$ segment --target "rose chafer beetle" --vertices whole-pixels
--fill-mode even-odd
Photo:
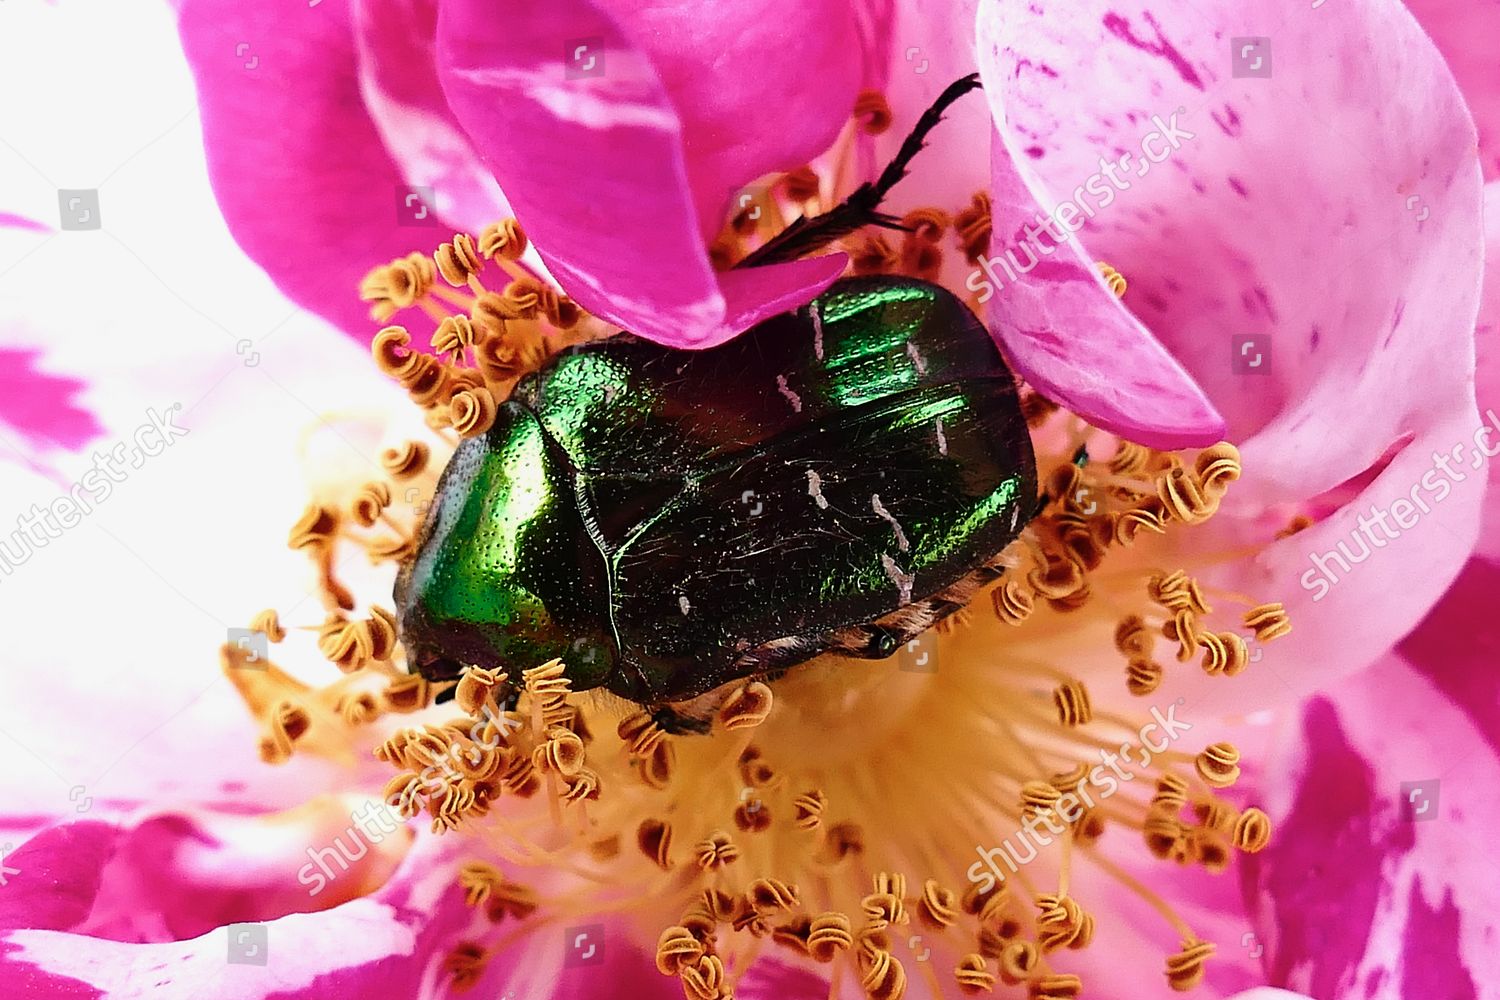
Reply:
[[[560,657],[574,691],[600,687],[655,710],[664,728],[684,732],[702,724],[670,707],[739,678],[770,675],[824,652],[885,659],[1003,573],[994,560],[1037,510],[1035,459],[1015,380],[983,325],[961,301],[937,284],[903,277],[842,278],[804,308],[771,318],[729,343],[703,351],[674,350],[622,335],[568,351],[521,381],[487,433],[464,442],[452,457],[396,590],[402,638],[417,669],[430,680],[451,680],[469,665],[520,670]],[[926,114],[889,168],[828,214],[795,223],[740,266],[793,259],[863,225],[896,223],[876,210],[949,103],[978,84],[970,77],[953,84]]]

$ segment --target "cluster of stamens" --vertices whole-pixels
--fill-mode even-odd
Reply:
[[[505,671],[468,668],[456,681],[429,683],[406,663],[391,612],[375,605],[356,615],[354,595],[335,578],[336,548],[353,543],[375,563],[399,563],[412,553],[422,506],[403,516],[400,506],[432,496],[436,458],[462,438],[485,432],[518,380],[565,346],[602,335],[596,323],[520,263],[527,239],[512,219],[374,270],[360,289],[378,322],[415,306],[437,323],[429,354],[414,349],[404,327],[387,327],[374,339],[374,359],[424,410],[435,440],[403,442],[382,454],[383,478],[360,486],[344,508],[309,506],[288,539],[312,560],[326,617],[305,629],[341,678],[314,690],[274,668],[229,671],[265,727],[261,754],[274,764],[303,749],[327,751],[318,734],[348,732],[388,713],[414,713],[452,695],[452,717],[399,729],[372,750],[396,770],[383,795],[404,818],[424,817],[434,834],[471,834],[503,860],[466,863],[456,878],[469,905],[526,931],[575,922],[597,909],[634,910],[657,924],[656,966],[692,1000],[726,1000],[765,946],[854,979],[873,1000],[900,1000],[913,974],[942,996],[943,980],[916,945],[926,936],[953,960],[946,982],[967,996],[1013,987],[1034,1000],[1077,998],[1084,984],[1053,962],[1094,942],[1097,917],[1069,893],[1071,865],[1084,859],[1118,876],[1160,910],[1182,945],[1164,964],[1168,984],[1183,991],[1200,983],[1213,948],[1168,906],[1095,849],[1110,828],[1135,830],[1152,856],[1217,872],[1270,840],[1267,815],[1220,797],[1241,775],[1239,750],[1226,742],[1156,752],[1112,797],[1090,798],[1091,758],[1140,728],[1140,718],[1114,711],[1082,679],[1046,661],[981,659],[971,648],[1003,649],[1007,632],[1030,639],[1065,636],[1091,608],[1136,606],[1134,613],[1110,612],[1125,692],[1145,699],[1165,683],[1168,659],[1232,678],[1291,628],[1283,607],[1210,591],[1184,569],[1142,564],[1150,539],[1209,521],[1241,471],[1237,450],[1221,443],[1187,458],[1108,438],[1035,393],[1024,392],[1021,407],[1037,439],[1055,443],[1037,458],[1047,505],[998,560],[1005,576],[937,627],[945,658],[905,713],[892,705],[891,740],[849,750],[838,766],[822,766],[819,747],[861,746],[857,713],[838,714],[836,693],[911,683],[879,665],[816,662],[793,671],[776,689],[749,680],[724,693],[709,736],[671,737],[648,716],[573,690],[559,660]],[[972,261],[989,243],[989,197],[982,191],[956,213],[924,208],[907,214],[899,247],[882,234],[848,239],[854,271],[937,278],[945,235]],[[977,880],[968,864],[977,835],[1000,841],[1005,823],[1055,834],[1054,882],[1025,867]],[[889,107],[867,94],[835,154],[831,185],[804,166],[773,185],[781,201],[812,214],[827,208],[823,189],[840,189],[855,138],[889,126]],[[709,250],[721,268],[745,257],[783,222],[737,213]],[[464,942],[446,961],[455,986],[471,986],[510,935]],[[528,868],[579,876],[578,885],[550,899],[506,872]],[[274,610],[251,623],[274,644],[289,638]],[[1209,601],[1245,606],[1237,625],[1222,622]],[[509,279],[498,293],[480,281],[488,261]],[[1123,296],[1124,276],[1100,264],[1106,285]],[[244,667],[243,651],[225,648],[225,667]]]

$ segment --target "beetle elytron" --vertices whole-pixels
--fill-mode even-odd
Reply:
[[[412,663],[430,680],[452,680],[468,665],[525,669],[561,657],[574,690],[601,687],[655,710],[659,723],[675,732],[703,726],[669,707],[742,677],[768,675],[827,651],[884,659],[1002,573],[993,560],[1036,510],[1036,464],[1013,377],[980,320],[950,292],[928,282],[903,277],[842,278],[807,306],[769,319],[729,343],[704,351],[673,350],[622,335],[565,352],[520,383],[486,435],[464,441],[444,472],[414,555],[402,569],[396,589],[402,636]],[[953,84],[927,113],[880,178],[825,215],[796,223],[741,263],[751,267],[795,258],[867,223],[896,224],[877,210],[949,103],[979,84],[972,76]]]

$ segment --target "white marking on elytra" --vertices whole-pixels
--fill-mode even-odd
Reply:
[[[798,394],[789,387],[785,374],[778,374],[777,379],[778,391],[790,402],[795,412],[801,413],[802,408],[802,402]]]
[[[821,316],[817,301],[812,301],[808,307],[809,313],[814,329],[814,346],[816,358],[820,361],[824,359],[823,329]]]
[[[896,535],[900,551],[905,552],[909,551],[909,543],[899,522],[885,507],[877,494],[872,496],[872,508],[874,513],[891,524]]]
[[[908,340],[906,347],[907,352],[913,363],[919,376],[925,376],[927,370],[925,362],[916,345]]]
[[[828,509],[828,500],[822,495],[821,488],[821,480],[817,472],[813,470],[807,470],[806,474],[808,481],[808,492],[820,509]]]
[[[679,606],[682,614],[685,616],[689,614],[691,610],[691,606],[688,598],[685,596],[679,596]]]
[[[900,600],[903,605],[911,602],[911,597],[914,580],[914,574],[907,574],[900,568],[888,554],[881,553],[882,565],[887,576],[898,588],[900,595]]]
[[[935,424],[936,426],[936,435],[940,454],[946,456],[948,452],[946,436],[945,435],[941,418],[936,418]]]

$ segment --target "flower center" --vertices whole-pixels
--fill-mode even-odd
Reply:
[[[451,694],[457,710],[449,721],[399,729],[373,749],[396,769],[384,795],[399,813],[482,839],[501,864],[474,861],[457,874],[469,902],[494,920],[493,932],[454,951],[447,966],[461,987],[517,935],[610,913],[628,919],[691,999],[731,998],[738,980],[767,949],[831,967],[835,992],[850,978],[878,1000],[899,999],[913,974],[944,995],[943,976],[920,950],[924,939],[951,958],[946,980],[969,994],[1022,983],[1032,997],[1075,997],[1082,986],[1058,958],[1092,942],[1097,916],[1069,892],[1075,864],[1096,865],[1151,903],[1181,946],[1164,963],[1171,986],[1194,987],[1213,948],[1161,898],[1097,850],[1102,835],[1133,837],[1158,859],[1221,871],[1236,851],[1259,851],[1270,837],[1266,814],[1220,797],[1239,777],[1239,751],[1177,716],[1178,702],[1151,703],[1169,668],[1235,677],[1253,662],[1252,643],[1273,641],[1291,628],[1280,605],[1206,591],[1186,570],[1147,559],[1167,535],[1211,519],[1241,469],[1237,450],[1223,443],[1189,456],[1161,453],[1102,434],[1034,393],[1023,394],[1047,504],[995,563],[1006,571],[997,582],[964,595],[967,606],[885,662],[821,656],[769,684],[751,680],[725,693],[709,736],[669,737],[637,708],[601,692],[571,692],[562,663],[539,664],[516,677],[470,667],[456,683],[433,684],[406,670],[392,614],[377,606],[354,618],[355,597],[336,579],[336,550],[352,542],[377,562],[399,562],[412,551],[417,525],[397,515],[392,492],[430,497],[436,483],[434,456],[487,429],[518,378],[561,349],[611,332],[523,266],[524,233],[510,220],[374,270],[361,289],[378,321],[416,305],[438,321],[430,355],[412,349],[405,329],[388,326],[374,341],[375,362],[422,406],[435,440],[393,447],[382,457],[388,480],[363,485],[344,510],[314,504],[293,529],[289,544],[310,554],[328,617],[308,630],[345,677],[316,691],[276,669],[228,671],[265,727],[261,754],[274,764],[301,750],[340,753],[371,742],[355,731],[385,713],[414,713]],[[961,212],[910,212],[899,249],[880,236],[852,239],[855,269],[936,278],[947,232],[972,260],[988,240],[988,199],[982,192]],[[740,258],[769,236],[735,219],[713,246],[720,263]],[[820,178],[807,167],[778,181],[782,197],[816,211]],[[835,188],[857,128],[884,128],[889,110],[868,99],[834,157]],[[269,610],[252,627],[279,644],[288,634]],[[499,293],[480,280],[489,262],[506,276]],[[244,667],[246,651],[226,646],[225,667]],[[1106,283],[1123,296],[1125,278],[1101,264]],[[1112,660],[1112,679],[1078,665]]]

